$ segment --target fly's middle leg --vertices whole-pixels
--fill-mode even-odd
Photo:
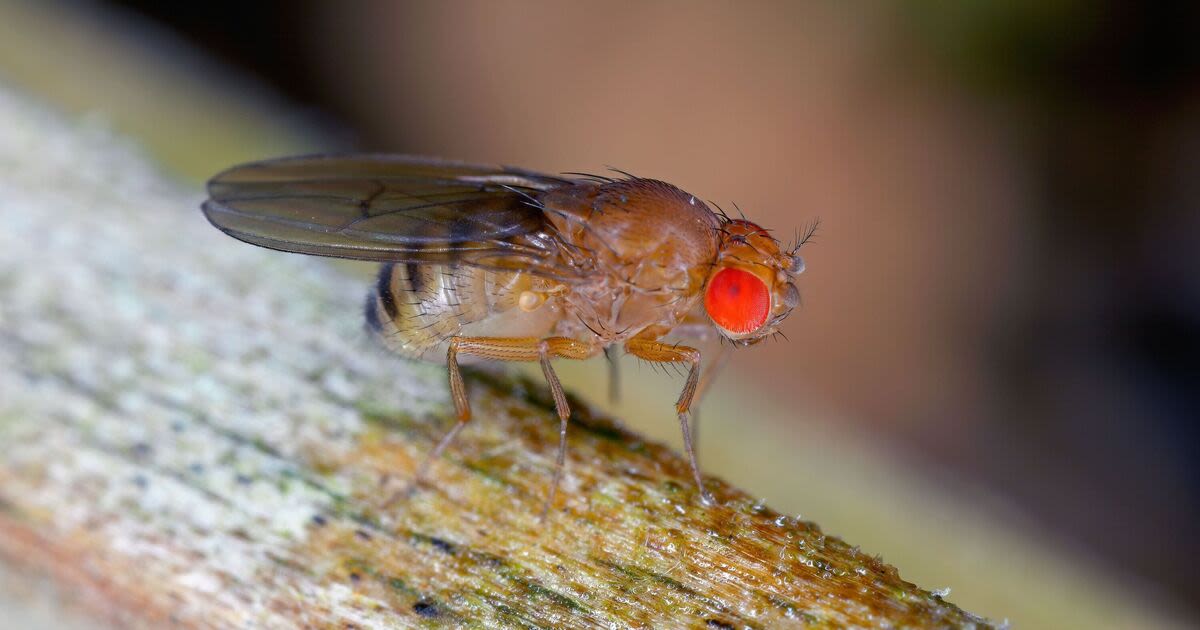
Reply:
[[[608,365],[608,395],[609,403],[614,405],[618,403],[620,399],[620,389],[618,357],[616,350],[616,346],[609,346],[605,348],[604,352]]]
[[[693,475],[699,491],[701,502],[707,505],[713,504],[713,500],[704,485],[698,465],[688,420],[691,405],[696,394],[699,382],[701,359],[699,350],[686,346],[669,344],[647,337],[635,337],[624,344],[628,353],[647,361],[663,363],[686,363],[689,367],[687,379],[676,404],[676,408]]]

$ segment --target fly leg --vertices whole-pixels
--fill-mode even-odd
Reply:
[[[625,348],[628,353],[647,361],[663,363],[687,363],[689,367],[687,379],[676,404],[676,408],[686,449],[688,454],[694,478],[700,494],[701,502],[706,505],[712,505],[714,501],[704,486],[697,460],[688,421],[690,408],[698,388],[701,357],[700,352],[692,347],[668,344],[646,337],[635,337],[626,342]]]
[[[424,483],[431,463],[438,458],[471,418],[472,414],[457,358],[459,354],[503,361],[539,362],[550,387],[556,411],[560,420],[559,447],[554,477],[543,512],[543,517],[554,501],[565,463],[566,433],[570,411],[563,388],[550,363],[551,358],[587,359],[597,352],[593,345],[566,337],[531,338],[472,337],[452,337],[449,342],[447,358],[451,394],[457,414],[457,423],[440,441],[419,467],[414,484]]]
[[[717,356],[703,366],[696,391],[694,395],[691,426],[692,440],[698,451],[700,442],[700,406],[704,396],[711,386],[717,375],[727,363],[730,357],[730,346],[723,343],[719,347]]]
[[[613,405],[618,404],[620,397],[620,390],[618,356],[615,350],[615,346],[607,346],[604,351],[605,356],[608,364],[608,376],[609,380],[608,395],[609,403]]]

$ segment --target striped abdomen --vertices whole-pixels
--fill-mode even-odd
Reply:
[[[375,287],[368,296],[365,309],[368,328],[379,336],[390,350],[409,358],[440,359],[444,357],[448,338],[457,336],[544,337],[553,329],[557,309],[545,305],[531,313],[517,307],[521,293],[530,289],[533,281],[528,274],[513,272],[496,272],[463,265],[447,264],[387,263],[381,267]]]

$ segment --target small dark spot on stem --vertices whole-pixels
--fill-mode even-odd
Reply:
[[[251,484],[253,480],[247,475],[239,473],[235,477],[235,481],[240,485],[246,486]]]
[[[355,572],[351,572],[349,575],[349,579],[353,582],[357,583],[361,580],[361,576],[359,573]]]
[[[492,554],[482,553],[478,553],[473,555],[480,565],[488,567],[495,570],[503,569],[505,566],[504,560],[499,557]]]
[[[430,618],[435,618],[439,615],[439,611],[436,605],[426,601],[422,600],[414,603],[413,608],[414,612],[423,617]]]
[[[439,551],[448,554],[454,554],[457,550],[453,542],[446,541],[434,536],[413,533],[413,540],[416,542],[427,542]]]
[[[735,626],[726,622],[721,621],[716,619],[706,619],[706,626],[713,628],[718,628],[724,630],[734,630]]]
[[[363,529],[357,529],[355,533],[357,537],[364,541],[368,541],[372,538],[369,532]]]
[[[322,514],[317,514],[312,516],[311,520],[314,525],[319,527],[323,526],[327,524],[327,520]]]

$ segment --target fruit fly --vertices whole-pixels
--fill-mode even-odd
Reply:
[[[467,359],[538,362],[548,383],[560,424],[557,464],[545,504],[551,507],[563,473],[569,405],[552,365],[553,359],[589,359],[614,346],[646,362],[681,365],[688,375],[675,407],[701,502],[712,504],[702,480],[689,427],[689,414],[701,384],[701,354],[696,348],[666,341],[666,337],[721,338],[734,346],[749,346],[773,334],[801,299],[794,281],[805,265],[796,252],[811,233],[785,249],[768,231],[743,218],[732,218],[669,183],[616,171],[613,177],[571,173],[555,176],[508,167],[482,166],[406,155],[305,155],[234,166],[211,179],[203,211],[213,226],[242,241],[281,251],[381,262],[381,270],[364,306],[368,328],[390,350],[409,358],[445,360],[457,422],[418,468],[417,483],[472,416],[459,364]]]

